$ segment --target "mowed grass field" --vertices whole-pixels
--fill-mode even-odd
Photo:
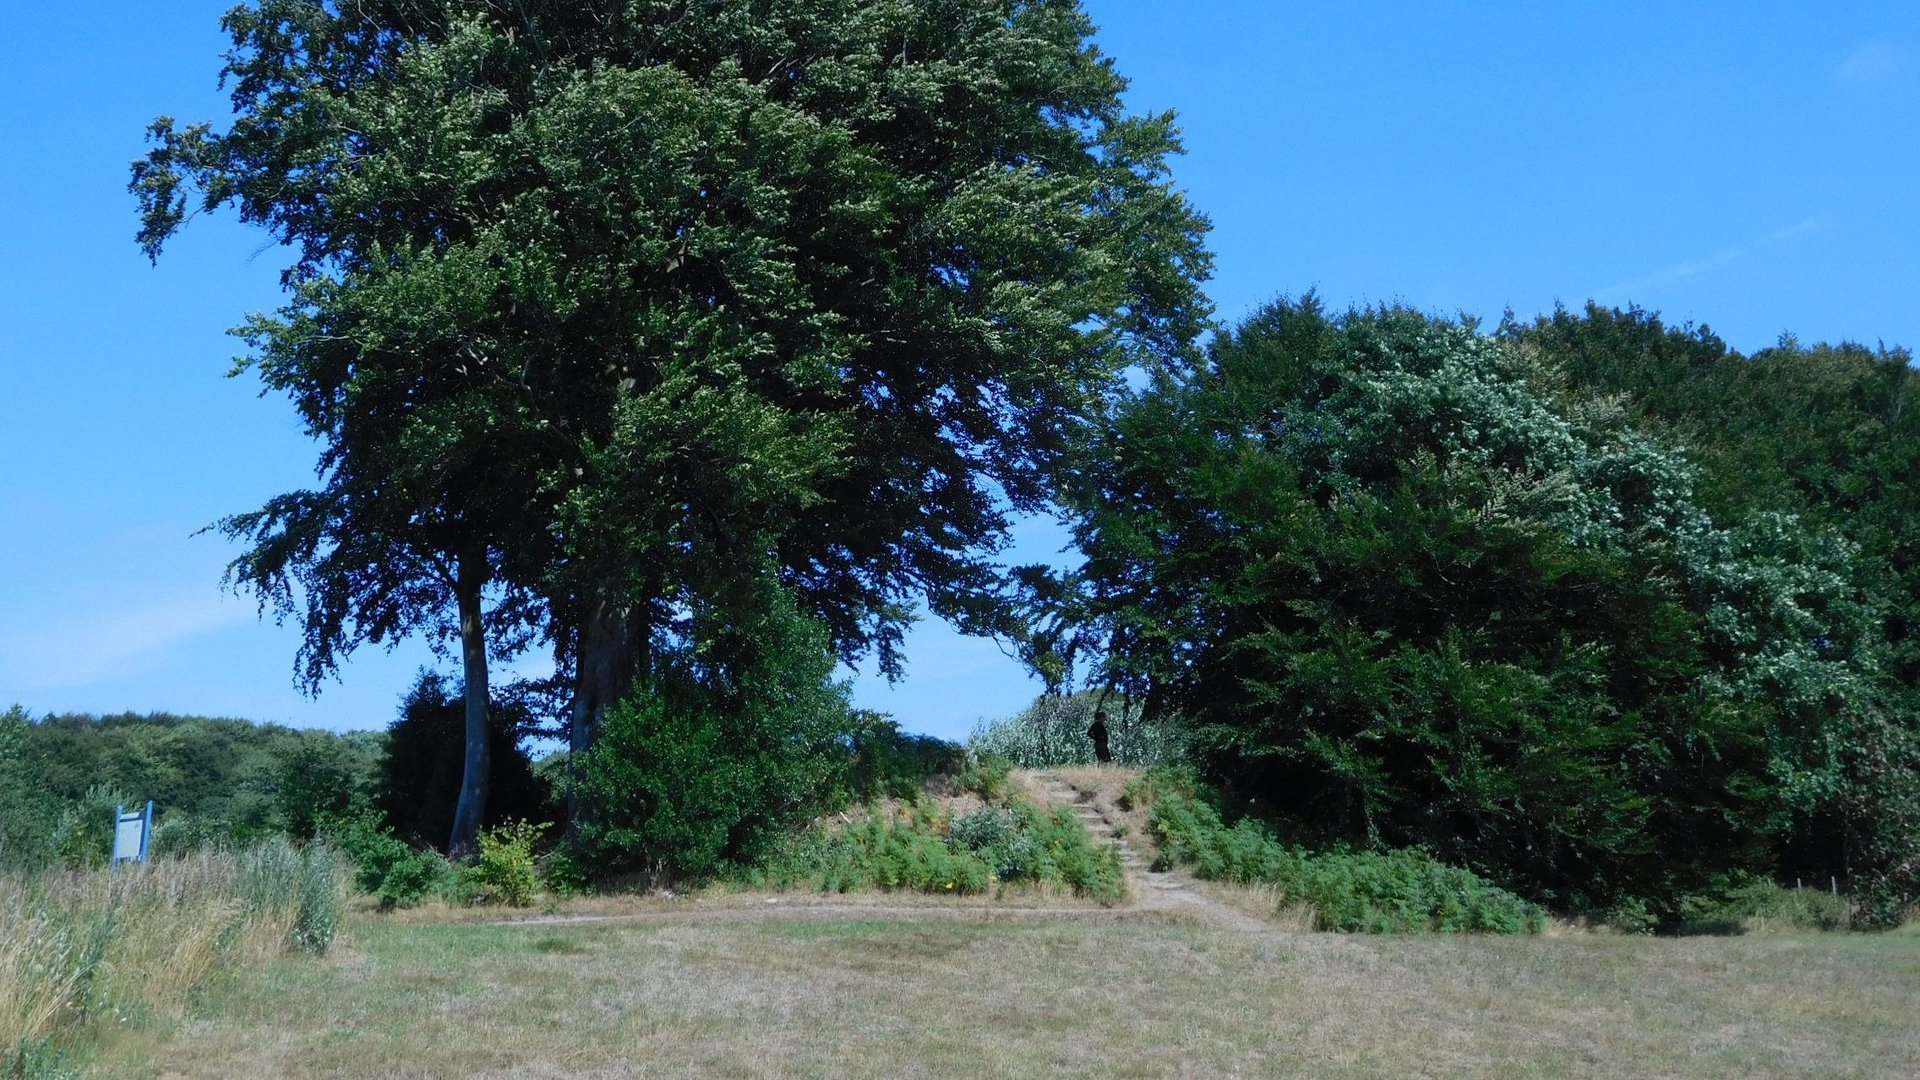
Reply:
[[[207,989],[183,1021],[100,1045],[88,1075],[203,1077],[268,1076],[758,1077],[1573,1076],[1920,1076],[1920,935],[1790,935],[1673,939],[1567,934],[1532,938],[1366,937],[1204,929],[1095,918],[1008,922],[961,911],[881,919],[846,911],[762,913],[740,906],[730,911],[512,925],[357,916],[325,961],[285,958]]]

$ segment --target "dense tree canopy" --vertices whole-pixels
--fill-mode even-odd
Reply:
[[[155,802],[161,825],[154,842],[162,850],[182,850],[203,842],[244,842],[279,833],[311,836],[323,816],[342,812],[369,793],[385,751],[385,738],[376,732],[331,733],[225,719],[160,714],[97,716],[64,714],[31,719],[17,707],[0,714],[0,866],[43,863],[59,859],[79,863],[106,858],[113,805]]]
[[[1873,703],[1875,607],[1854,577],[1853,546],[1833,532],[1768,511],[1716,525],[1696,494],[1696,471],[1680,453],[1640,434],[1608,403],[1556,404],[1522,353],[1474,331],[1394,309],[1329,318],[1312,301],[1272,306],[1216,341],[1203,368],[1158,380],[1124,403],[1090,452],[1071,499],[1086,560],[1049,642],[1057,657],[1093,660],[1094,677],[1187,720],[1204,764],[1237,790],[1320,837],[1391,846],[1419,844],[1535,893],[1587,908],[1639,896],[1667,904],[1731,871],[1777,866],[1781,840],[1846,807],[1845,744]],[[1838,867],[1845,836],[1808,857]]]
[[[1203,221],[1168,184],[1172,117],[1126,115],[1120,76],[1089,41],[1091,25],[1074,0],[644,0],[638,3],[460,0],[258,0],[227,15],[235,119],[226,128],[155,121],[155,149],[134,168],[151,253],[193,212],[231,205],[292,248],[288,305],[244,328],[267,384],[288,393],[322,446],[320,491],[292,495],[233,525],[254,543],[237,576],[307,618],[309,673],[324,671],[343,648],[460,618],[470,678],[531,618],[576,677],[574,736],[581,746],[662,640],[684,635],[692,609],[771,596],[743,578],[777,578],[847,657],[873,647],[888,668],[915,597],[973,630],[1007,629],[990,560],[1009,511],[1041,504],[1046,466],[1122,368],[1179,354],[1202,325]],[[483,687],[470,687],[470,738],[484,742]]]
[[[1853,546],[1853,576],[1871,598],[1878,625],[1870,700],[1843,742],[1850,795],[1840,817],[1819,831],[1852,830],[1857,847],[1849,867],[1862,877],[1856,894],[1882,904],[1920,892],[1920,483],[1920,417],[1912,406],[1920,394],[1920,376],[1907,349],[1840,344],[1806,347],[1790,336],[1748,358],[1734,351],[1706,328],[1666,326],[1655,314],[1590,307],[1578,314],[1562,310],[1526,325],[1510,320],[1500,335],[1534,358],[1535,381],[1562,399],[1603,398],[1617,407],[1623,418],[1685,448],[1700,467],[1699,499],[1717,518],[1731,520],[1768,513],[1793,515],[1801,535],[1838,534]]]

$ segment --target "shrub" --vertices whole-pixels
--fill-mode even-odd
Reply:
[[[890,815],[871,815],[841,829],[816,828],[794,836],[781,851],[741,875],[750,885],[784,887],[806,885],[835,893],[865,889],[902,889],[938,893],[980,893],[998,884],[1025,881],[1057,884],[1109,904],[1125,896],[1124,873],[1112,848],[1099,848],[1068,809],[1046,814],[1026,802],[1003,807],[989,806],[951,820],[937,809],[922,803]]]
[[[1529,383],[1539,359],[1476,331],[1399,308],[1329,315],[1314,298],[1272,305],[1213,339],[1205,362],[1125,399],[1062,494],[1086,560],[1070,577],[1032,588],[1061,597],[1059,656],[1102,656],[1088,676],[1180,714],[1203,772],[1242,799],[1257,799],[1324,846],[1421,847],[1577,910],[1601,910],[1636,895],[1664,917],[1684,898],[1735,871],[1773,869],[1784,842],[1804,844],[1801,859],[1866,853],[1791,823],[1833,821],[1846,812],[1847,754],[1862,713],[1875,706],[1884,620],[1846,537],[1768,507],[1720,515],[1688,454],[1625,427],[1614,404],[1560,402]]]
[[[117,807],[132,806],[132,801],[102,785],[96,785],[87,789],[81,798],[60,808],[49,842],[53,862],[72,868],[92,868],[106,865],[111,858]]]
[[[346,813],[360,792],[352,749],[335,736],[321,732],[303,732],[297,742],[279,758],[273,801],[279,820],[290,835],[302,840],[312,838],[326,819]]]
[[[1003,802],[1007,796],[1009,780],[1013,766],[1010,761],[991,752],[978,752],[968,749],[966,767],[956,776],[956,786],[963,791],[973,792],[989,803]]]
[[[1012,809],[989,805],[952,820],[948,832],[949,839],[959,846],[977,853],[1003,846],[1013,838],[1018,828]]]
[[[1280,844],[1264,829],[1245,817],[1228,828],[1212,806],[1193,797],[1169,794],[1155,802],[1149,824],[1159,840],[1163,863],[1188,863],[1201,878],[1277,886],[1281,904],[1311,906],[1319,929],[1351,932],[1384,933],[1428,931],[1495,933],[1539,932],[1546,924],[1543,910],[1464,869],[1448,866],[1417,850],[1309,852]]]
[[[848,756],[839,781],[840,792],[834,802],[839,805],[885,796],[905,800],[914,799],[925,782],[938,774],[964,767],[965,749],[944,739],[902,732],[894,721],[868,710],[855,710],[851,715],[852,728],[847,737]]]
[[[225,821],[205,815],[176,813],[162,816],[155,826],[150,839],[150,856],[157,858],[177,857],[204,850],[218,850],[231,846],[232,834]]]
[[[578,895],[587,891],[592,877],[587,868],[568,849],[561,847],[548,853],[542,875],[549,889],[560,896]]]
[[[1742,933],[1752,930],[1802,930],[1833,931],[1848,928],[1852,914],[1848,897],[1817,888],[1787,887],[1763,879],[1739,884],[1720,895],[1695,898],[1685,905],[1679,930],[1688,933]]]
[[[599,871],[634,868],[699,877],[754,860],[773,842],[827,800],[845,763],[850,730],[856,726],[848,707],[849,687],[832,679],[835,664],[822,630],[782,601],[756,625],[730,628],[712,647],[662,653],[655,672],[640,682],[628,699],[609,711],[594,745],[580,760],[579,794],[585,810],[577,853]]]
[[[1163,765],[1151,768],[1127,781],[1118,800],[1121,809],[1129,811],[1151,806],[1161,798],[1170,795],[1194,797],[1200,789],[1199,781],[1190,767],[1177,765]]]
[[[549,826],[522,821],[500,826],[482,832],[479,837],[480,855],[477,862],[463,871],[463,877],[472,890],[476,901],[518,907],[529,906],[542,885],[533,852],[533,844]]]
[[[387,872],[380,880],[373,894],[380,908],[384,911],[417,906],[436,894],[444,894],[458,876],[455,866],[435,851],[409,848],[404,857],[392,863]]]
[[[0,714],[0,866],[38,866],[50,861],[52,854],[51,832],[55,811],[50,800],[34,781],[25,761],[25,747],[29,721],[24,710],[16,704]]]
[[[328,834],[355,866],[355,883],[361,891],[375,898],[381,910],[416,906],[444,885],[453,874],[453,865],[435,852],[413,848],[380,823],[378,815],[368,810],[355,816],[332,821],[326,828]]]

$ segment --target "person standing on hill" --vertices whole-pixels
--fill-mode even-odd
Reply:
[[[1096,761],[1101,764],[1111,764],[1112,758],[1105,712],[1101,709],[1096,711],[1094,720],[1087,733],[1093,742]]]

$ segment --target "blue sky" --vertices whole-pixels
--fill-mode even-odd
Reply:
[[[1087,0],[1140,110],[1179,109],[1189,151],[1176,176],[1214,223],[1218,269],[1208,292],[1228,320],[1273,297],[1316,289],[1334,305],[1394,300],[1441,312],[1534,314],[1591,297],[1707,324],[1746,351],[1791,331],[1803,339],[1920,344],[1920,4],[1294,4],[1263,0]],[[153,115],[218,120],[219,1],[100,2],[0,7],[0,599],[0,705],[17,700],[33,712],[174,710],[339,728],[384,726],[427,650],[364,651],[316,700],[300,697],[290,680],[296,633],[256,619],[252,603],[217,587],[231,548],[199,527],[311,480],[313,453],[283,400],[260,398],[254,380],[223,378],[237,345],[223,333],[247,311],[275,306],[280,252],[230,219],[195,220],[154,269],[136,251],[125,169]],[[960,638],[936,623],[913,634],[905,683],[858,682],[857,697],[917,730],[950,736],[1020,707],[1037,688],[990,642]],[[1020,554],[1044,558],[1060,545],[1058,531],[1035,522],[1020,529]]]

